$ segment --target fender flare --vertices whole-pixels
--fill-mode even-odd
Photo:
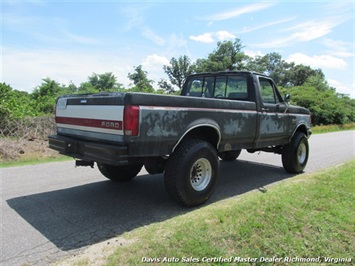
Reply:
[[[188,134],[199,128],[206,127],[212,128],[216,133],[218,137],[218,138],[217,142],[215,146],[217,150],[221,141],[221,134],[220,130],[218,126],[210,123],[200,123],[202,124],[197,124],[190,127],[189,127],[179,139],[173,147],[172,151],[173,153],[175,149]]]
[[[304,123],[301,123],[296,126],[294,131],[293,131],[289,140],[291,141],[292,137],[294,136],[297,131],[299,131],[305,134],[308,139],[310,137],[312,133],[309,127],[307,127],[307,124],[303,122]]]

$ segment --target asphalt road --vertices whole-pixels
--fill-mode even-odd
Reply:
[[[65,256],[72,255],[88,246],[142,226],[168,219],[194,210],[178,206],[170,200],[164,188],[163,175],[157,175],[151,176],[142,170],[138,177],[127,183],[115,184],[104,178],[97,169],[85,168],[74,168],[74,161],[62,162],[0,169],[1,221],[1,238],[0,265],[46,265]],[[207,204],[235,197],[256,189],[264,188],[271,189],[273,183],[293,177],[282,169],[281,159],[279,155],[265,153],[250,154],[244,150],[237,161],[230,163],[221,162],[220,179],[215,193]],[[343,132],[315,135],[310,138],[310,158],[305,172],[311,172],[343,163],[355,157],[355,147],[354,143],[355,131]]]

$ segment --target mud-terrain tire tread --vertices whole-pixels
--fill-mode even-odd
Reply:
[[[285,170],[290,173],[299,173],[303,172],[304,168],[305,168],[308,161],[309,153],[309,147],[307,138],[305,134],[301,132],[297,131],[294,135],[291,140],[291,142],[286,145],[285,146],[282,153],[282,163]],[[300,143],[304,143],[306,147],[306,157],[303,163],[298,162],[297,153]]]
[[[166,188],[169,195],[174,201],[184,206],[191,207],[200,205],[206,202],[210,197],[214,191],[218,177],[219,165],[218,155],[216,149],[208,142],[204,140],[192,138],[183,141],[170,156],[165,167],[165,177],[164,179]],[[208,159],[211,165],[212,171],[211,179],[206,188],[201,191],[197,191],[192,188],[190,177],[192,166],[199,158],[204,158]]]

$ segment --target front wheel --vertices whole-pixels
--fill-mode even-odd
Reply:
[[[305,168],[308,161],[309,153],[309,147],[307,138],[304,133],[300,132],[296,132],[292,138],[290,143],[285,146],[282,153],[282,160],[283,166],[286,171],[290,173],[301,173]]]
[[[118,166],[99,163],[97,163],[98,168],[101,173],[107,178],[113,181],[128,181],[132,179],[137,176],[141,169],[143,165],[144,164],[138,164],[128,165]]]
[[[211,144],[206,141],[198,139],[188,139],[180,144],[174,152],[169,158],[166,164],[165,171],[165,185],[169,195],[171,198],[180,204],[189,207],[201,205],[208,200],[214,191],[218,177],[219,163],[217,152],[215,148]]]

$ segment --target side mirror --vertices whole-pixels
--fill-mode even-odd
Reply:
[[[291,95],[289,94],[285,94],[284,99],[285,102],[289,103],[291,98]]]

